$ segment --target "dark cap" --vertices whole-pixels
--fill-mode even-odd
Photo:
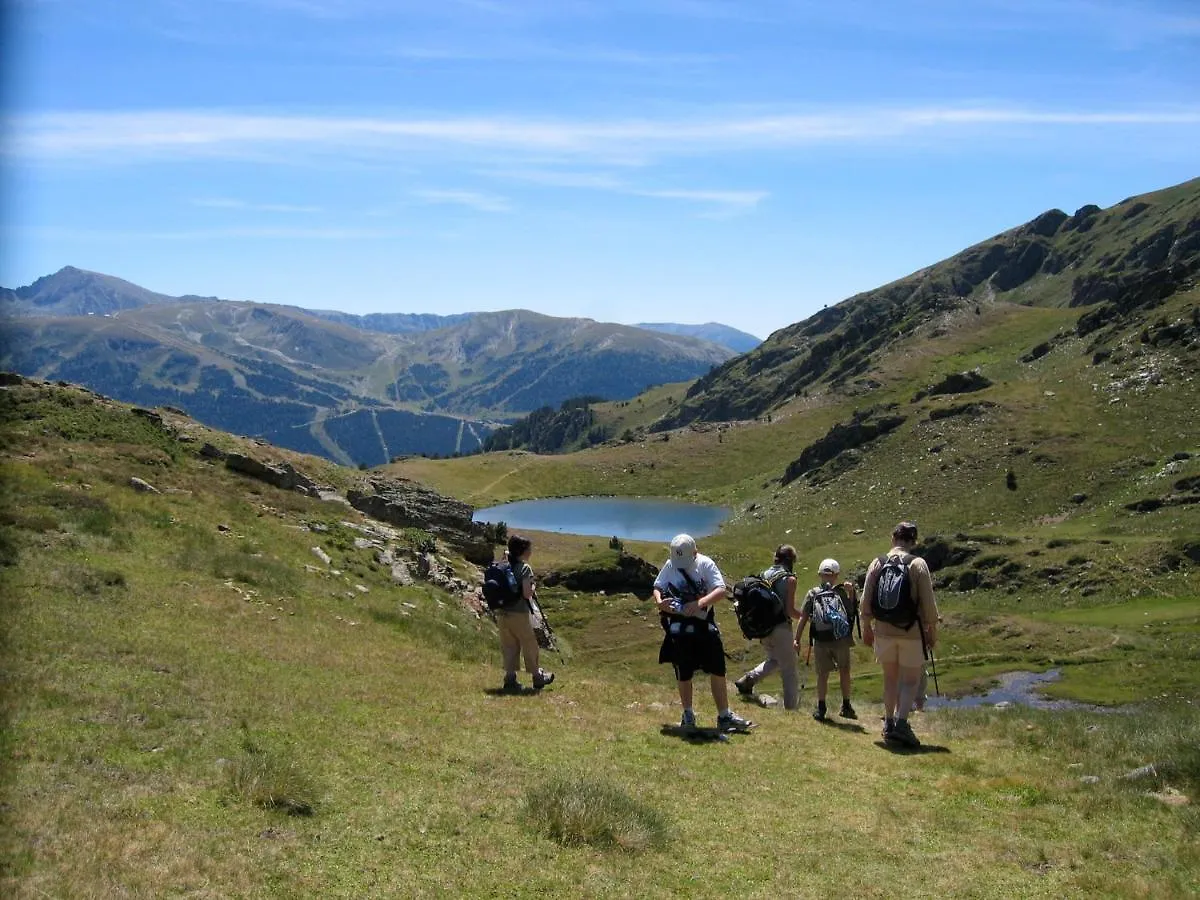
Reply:
[[[893,539],[909,541],[916,541],[918,537],[918,529],[916,524],[908,521],[902,521],[893,530]]]

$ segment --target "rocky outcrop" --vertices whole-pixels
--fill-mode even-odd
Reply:
[[[838,423],[822,438],[805,448],[797,459],[788,465],[781,482],[784,486],[797,478],[808,474],[847,451],[856,449],[892,431],[906,421],[906,416],[885,414],[887,409],[873,408],[856,414],[849,423]]]
[[[236,453],[230,453],[225,458],[225,464],[228,469],[262,481],[284,490],[293,490],[311,497],[320,498],[320,492],[317,485],[287,462],[276,465],[264,463],[252,457]]]
[[[912,402],[916,402],[929,396],[934,396],[975,392],[992,386],[993,382],[977,370],[955,373],[947,376],[941,381],[917,393],[913,398]]]
[[[369,483],[369,490],[349,490],[345,496],[350,505],[375,519],[403,528],[419,528],[427,531],[456,549],[468,560],[478,565],[484,565],[492,560],[492,545],[484,536],[484,526],[472,520],[474,509],[468,504],[446,497],[419,483],[406,479],[372,478]]]
[[[598,565],[560,572],[549,572],[543,578],[543,583],[548,586],[562,585],[570,590],[589,592],[624,592],[643,593],[650,590],[659,570],[643,558],[621,551],[614,565]]]

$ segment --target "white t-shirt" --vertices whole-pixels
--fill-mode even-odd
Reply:
[[[687,574],[699,592],[699,597],[703,597],[716,588],[725,588],[725,582],[719,569],[712,559],[702,554],[697,554],[695,562],[687,570]],[[664,593],[669,585],[674,587],[679,594],[690,595],[693,590],[680,569],[676,567],[672,560],[668,560],[660,571],[652,586]]]

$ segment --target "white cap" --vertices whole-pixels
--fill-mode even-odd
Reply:
[[[670,541],[670,559],[677,568],[688,568],[696,562],[697,550],[695,541],[689,534],[679,534]]]
[[[840,572],[840,567],[838,562],[834,559],[830,558],[826,558],[819,563],[818,573],[822,574],[826,573],[836,575]]]

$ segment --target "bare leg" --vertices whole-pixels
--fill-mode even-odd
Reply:
[[[914,702],[920,682],[922,670],[919,666],[915,668],[904,668],[899,670],[898,675],[899,680],[897,698],[896,717],[900,719],[907,719]]]
[[[818,703],[824,703],[826,700],[829,671],[822,670],[817,673],[817,683],[816,688]]]
[[[677,681],[679,695],[683,709],[691,709],[693,701],[693,684],[690,679],[687,681]]]
[[[887,663],[882,665],[883,679],[883,700],[885,717],[891,719],[895,717],[898,699],[899,685],[899,667],[898,663]]]
[[[725,676],[712,675],[710,679],[712,695],[717,707],[718,712],[726,711],[729,707],[728,702],[728,686]]]
[[[839,678],[843,700],[849,700],[851,693],[851,676],[849,667],[839,668]]]

